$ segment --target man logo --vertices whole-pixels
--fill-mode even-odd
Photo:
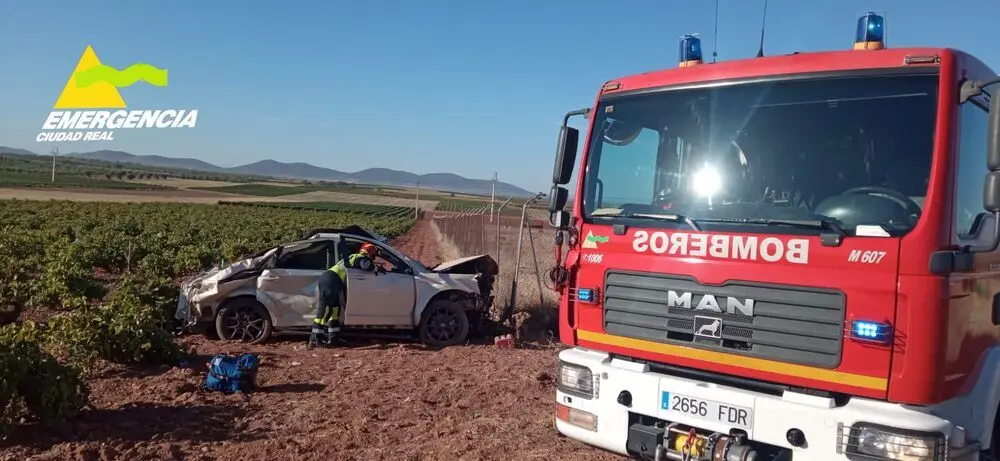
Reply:
[[[717,313],[738,314],[751,317],[754,315],[754,310],[755,300],[748,298],[741,299],[734,297],[725,297],[723,303],[713,295],[709,294],[700,295],[696,304],[694,301],[694,294],[690,292],[681,292],[669,290],[667,294],[667,306],[672,307],[689,309],[693,309],[697,311],[707,311]]]

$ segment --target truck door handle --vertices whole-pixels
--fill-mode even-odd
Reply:
[[[274,276],[261,276],[260,279],[266,281],[274,281],[278,280],[278,277]]]

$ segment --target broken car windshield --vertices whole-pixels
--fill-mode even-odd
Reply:
[[[675,90],[619,97],[602,101],[598,108],[588,156],[583,196],[585,216],[609,221],[660,216],[664,222],[726,226],[765,225],[833,230],[830,223],[851,233],[859,225],[876,225],[898,234],[913,228],[919,218],[929,180],[936,112],[937,75],[897,75],[802,79]]]

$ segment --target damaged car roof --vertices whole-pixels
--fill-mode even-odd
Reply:
[[[342,228],[314,228],[306,230],[302,235],[302,239],[309,239],[318,234],[346,234],[358,236],[388,244],[389,239],[388,238],[356,225],[350,225]]]

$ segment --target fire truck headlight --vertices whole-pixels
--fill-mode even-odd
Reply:
[[[928,460],[939,460],[944,459],[944,452],[947,448],[943,434],[910,431],[881,426],[871,425],[862,423],[855,426],[851,432],[848,453],[848,459],[872,459],[905,461]]]
[[[593,373],[589,368],[582,366],[560,361],[557,385],[558,389],[565,393],[583,398],[590,399],[597,395]]]
[[[691,183],[694,194],[704,197],[711,197],[720,191],[722,184],[722,179],[718,171],[713,167],[706,165],[694,174]]]

